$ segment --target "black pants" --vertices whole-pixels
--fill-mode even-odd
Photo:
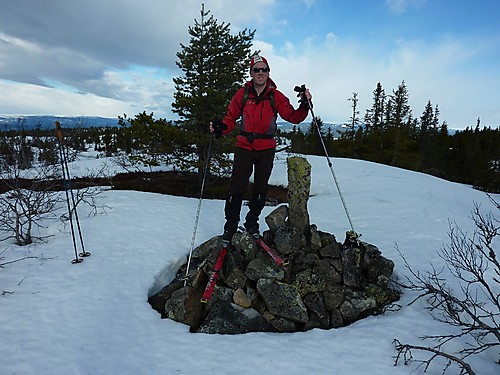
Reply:
[[[243,194],[247,191],[250,176],[254,171],[254,183],[252,192],[257,193],[266,194],[268,186],[268,183],[273,167],[275,148],[258,151],[254,150],[250,151],[239,147],[235,150],[233,167],[229,191],[232,195]]]
[[[244,193],[247,191],[250,176],[254,173],[254,183],[249,204],[249,211],[246,217],[245,226],[249,225],[258,228],[258,218],[265,204],[266,195],[268,186],[268,181],[272,172],[275,150],[274,148],[260,151],[255,150],[251,151],[240,148],[235,149],[233,168],[228,196],[226,200],[225,209],[226,222],[224,228],[224,230],[230,233],[236,232],[240,218],[241,205]]]

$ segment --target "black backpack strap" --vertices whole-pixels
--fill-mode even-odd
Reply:
[[[248,139],[249,143],[253,143],[254,139],[269,139],[274,138],[275,128],[272,133],[263,133],[265,134],[258,133],[254,133],[248,132],[244,130],[243,113],[245,105],[248,100],[249,94],[249,89],[248,85],[245,85],[245,88],[242,103],[241,111],[240,134]],[[271,91],[265,100],[269,99],[275,118],[274,122],[276,122],[277,114],[278,114],[275,107],[274,92],[275,91]]]
[[[244,95],[243,97],[241,111],[241,116],[243,116],[243,114],[244,108],[248,99],[249,94],[249,90],[248,85],[245,85]]]
[[[244,95],[243,97],[241,109],[241,116],[243,116],[243,114],[244,108],[248,99],[249,93],[249,89],[248,85],[245,85]],[[274,91],[272,91],[268,96],[273,111],[276,117],[278,113],[275,106],[274,93]]]

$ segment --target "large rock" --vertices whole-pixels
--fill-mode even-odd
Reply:
[[[367,243],[363,243],[366,250],[363,258],[363,262],[362,267],[366,273],[366,277],[368,282],[376,284],[380,284],[386,287],[394,269],[394,262],[382,256],[380,250],[375,246]]]
[[[183,322],[193,328],[198,326],[203,318],[203,314],[202,307],[199,302],[202,295],[201,289],[196,289],[190,286],[185,286],[173,292],[170,298],[165,302],[165,317],[166,317],[179,322]]]
[[[357,289],[361,288],[362,278],[362,271],[361,266],[364,253],[364,247],[360,246],[360,242],[352,240],[348,234],[342,248],[343,276],[344,285]]]
[[[270,260],[257,258],[253,260],[248,264],[245,274],[250,280],[256,281],[262,278],[268,279],[281,280],[284,278],[285,274],[284,270],[279,267]]]
[[[329,314],[324,301],[323,295],[320,293],[310,293],[304,298],[304,302],[305,304],[308,308],[308,310],[313,312],[321,319],[329,316]]]
[[[367,311],[375,309],[377,305],[375,299],[372,297],[367,296],[361,293],[353,292],[348,295],[346,299],[339,308],[343,318],[346,321],[352,322],[356,320],[363,313]]]
[[[310,191],[311,173],[311,166],[305,158],[296,156],[287,158],[288,174],[288,197],[289,209],[288,226],[296,228],[302,234],[308,235],[310,224],[307,206]]]
[[[285,226],[278,229],[274,237],[274,242],[279,252],[283,254],[290,254],[296,250],[300,249],[306,245],[306,240],[305,236],[301,231],[294,227]]]
[[[254,332],[270,332],[275,331],[274,327],[260,314],[255,309],[249,308],[245,308],[220,299],[212,308],[202,325],[198,328],[197,332],[202,333],[235,334]]]
[[[292,281],[292,284],[297,290],[301,296],[305,296],[309,293],[322,292],[326,290],[327,283],[325,279],[319,277],[314,273],[312,269],[308,268],[296,274]]]
[[[308,320],[308,316],[307,309],[298,291],[294,286],[284,283],[280,283],[275,280],[269,279],[260,279],[257,283],[257,289],[261,295],[270,313],[276,316],[300,323],[306,323]]]
[[[281,205],[269,214],[265,219],[267,225],[272,233],[276,233],[276,231],[281,227],[285,227],[289,212],[287,205]]]

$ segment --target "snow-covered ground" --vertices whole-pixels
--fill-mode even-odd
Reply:
[[[20,248],[4,241],[0,245],[0,263],[31,257],[0,268],[0,375],[104,374],[359,374],[382,375],[422,374],[422,368],[394,364],[393,339],[419,345],[432,343],[420,341],[419,335],[454,332],[455,328],[437,322],[427,313],[425,300],[406,306],[416,295],[406,291],[400,302],[402,310],[367,318],[341,329],[311,331],[291,334],[257,333],[230,336],[188,333],[190,328],[170,320],[162,320],[147,302],[148,295],[172,279],[180,264],[185,262],[190,248],[198,200],[193,199],[130,191],[106,191],[98,197],[97,204],[109,207],[98,215],[89,215],[90,207],[78,207],[86,250],[93,254],[79,264],[70,264],[74,256],[68,223],[57,221],[47,222],[42,234],[51,235],[47,242]],[[373,163],[348,159],[331,159],[356,231],[362,234],[362,239],[377,246],[386,258],[394,260],[396,277],[408,273],[397,251],[397,246],[413,268],[420,271],[430,270],[430,262],[440,269],[444,263],[436,254],[448,241],[449,221],[455,222],[465,231],[472,233],[475,227],[469,217],[476,201],[486,213],[494,208],[485,194],[465,185],[448,182],[431,176]],[[309,211],[311,220],[320,230],[334,233],[341,242],[349,225],[325,158],[306,156],[313,168]],[[223,202],[219,200],[203,200],[196,240],[197,245],[221,233],[223,222]],[[473,367],[482,375],[499,374],[498,351],[493,350],[469,359]],[[90,164],[95,168],[106,159],[87,159],[71,164],[72,176],[86,175]],[[286,160],[283,155],[277,160],[270,183],[286,185]],[[445,362],[439,360],[427,370],[430,375],[440,375]],[[261,227],[266,227],[263,217],[273,209],[267,206],[261,218]],[[457,350],[466,345],[464,341],[446,349]],[[458,289],[456,280],[449,278],[450,287]],[[427,358],[428,354],[415,352],[417,358]]]

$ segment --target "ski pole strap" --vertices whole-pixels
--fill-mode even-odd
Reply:
[[[257,133],[247,132],[243,130],[241,130],[239,134],[245,137],[246,137],[249,142],[249,143],[253,143],[254,139],[269,139],[274,138],[274,134],[267,134]]]

